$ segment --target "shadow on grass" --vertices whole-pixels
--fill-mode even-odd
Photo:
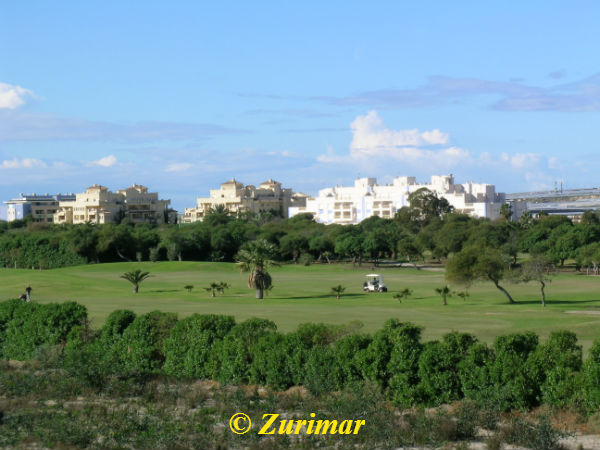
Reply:
[[[583,304],[600,303],[600,299],[590,300],[558,300],[546,299],[546,305],[572,305]],[[515,300],[515,305],[522,305],[537,304],[541,305],[541,298],[536,300]],[[600,304],[595,307],[600,309]]]
[[[159,293],[176,292],[180,292],[185,290],[179,289],[163,289],[161,290],[150,290],[146,292],[150,292]]]
[[[283,300],[288,299],[292,300],[297,299],[313,299],[330,298],[334,298],[335,300],[335,294],[325,294],[321,295],[314,295],[298,296],[294,296],[278,297]],[[344,293],[341,295],[341,299],[348,297],[356,297],[363,296],[366,294],[348,293]]]

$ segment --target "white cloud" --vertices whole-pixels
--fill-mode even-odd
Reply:
[[[39,167],[46,167],[46,164],[42,161],[36,159],[30,158],[24,158],[22,159],[14,158],[10,160],[3,160],[0,164],[0,169],[29,169]]]
[[[381,119],[374,109],[364,116],[359,116],[351,123],[351,127],[353,134],[353,140],[351,144],[352,149],[364,150],[382,148],[409,146],[438,145],[446,144],[449,138],[448,134],[442,132],[436,129],[431,131],[427,131],[422,133],[417,129],[395,131],[385,127]]]
[[[165,171],[170,172],[177,172],[184,171],[188,170],[193,167],[193,165],[189,163],[172,163],[166,167]]]
[[[93,166],[106,167],[110,167],[114,166],[117,162],[117,158],[113,155],[109,155],[104,157],[97,160],[95,160],[89,163],[89,165]]]
[[[391,158],[420,164],[427,163],[439,166],[450,166],[470,158],[468,151],[456,147],[442,148],[432,148],[446,145],[449,140],[449,135],[437,129],[422,132],[417,129],[403,130],[393,130],[386,127],[376,111],[372,110],[366,115],[357,117],[351,124],[351,129],[353,133],[353,139],[350,145],[350,157],[354,159]],[[329,149],[327,154],[319,156],[318,160],[322,162],[334,162],[340,158]]]
[[[501,161],[509,163],[513,168],[518,169],[523,169],[535,166],[540,162],[541,156],[540,154],[532,153],[519,153],[512,155],[505,153],[501,153]]]
[[[28,97],[34,97],[33,92],[27,89],[18,86],[0,82],[0,109],[15,109],[23,105],[26,101]]]

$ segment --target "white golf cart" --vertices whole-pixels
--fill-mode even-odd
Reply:
[[[367,281],[363,283],[363,291],[368,292],[387,292],[387,287],[384,282],[382,275],[378,274],[369,274],[365,276],[367,277]]]

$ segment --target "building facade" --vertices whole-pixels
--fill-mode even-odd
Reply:
[[[290,188],[282,188],[281,183],[270,179],[262,183],[257,187],[250,185],[245,186],[240,181],[233,179],[221,184],[220,189],[210,190],[209,197],[197,198],[197,205],[193,208],[186,208],[184,214],[181,218],[181,223],[190,223],[200,221],[213,209],[218,206],[222,206],[232,215],[244,212],[250,212],[257,213],[269,211],[287,218],[290,207],[303,205],[307,196],[303,194],[295,194]]]
[[[402,176],[394,178],[393,183],[386,185],[377,184],[376,178],[361,178],[356,180],[353,186],[348,187],[338,186],[320,190],[318,196],[306,199],[306,206],[294,206],[289,209],[289,217],[302,213],[312,213],[317,221],[323,223],[356,224],[367,218],[375,215],[384,218],[392,218],[401,207],[409,206],[408,195],[422,188],[426,188],[436,193],[438,197],[444,198],[454,207],[455,211],[473,216],[494,219],[499,217],[499,210],[504,200],[503,194],[496,194],[494,185],[475,183],[455,184],[452,174],[445,176],[432,176],[430,184],[418,184],[415,177]]]
[[[569,189],[565,190],[561,189],[546,191],[530,192],[506,194],[506,202],[511,205],[513,213],[512,219],[517,221],[526,210],[534,217],[542,213],[546,213],[550,215],[564,215],[576,222],[580,220],[582,215],[587,211],[595,211],[600,210],[600,188]]]
[[[85,193],[78,193],[73,201],[60,203],[58,210],[54,214],[54,222],[75,224],[90,223],[96,224],[113,223],[119,223],[124,220],[133,223],[154,223],[161,224],[168,221],[170,200],[160,200],[157,193],[148,192],[148,188],[140,185],[135,185],[115,192],[109,191],[107,187],[96,184],[86,189]]]
[[[34,222],[41,222],[52,223],[54,220],[54,214],[59,208],[61,202],[67,203],[75,200],[75,195],[71,194],[42,195],[34,194],[28,195],[20,194],[18,198],[6,201],[0,209],[0,219],[10,222],[23,219],[30,214]]]

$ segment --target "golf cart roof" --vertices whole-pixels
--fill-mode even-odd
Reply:
[[[366,277],[381,277],[381,275],[379,274],[370,274],[366,275]]]

